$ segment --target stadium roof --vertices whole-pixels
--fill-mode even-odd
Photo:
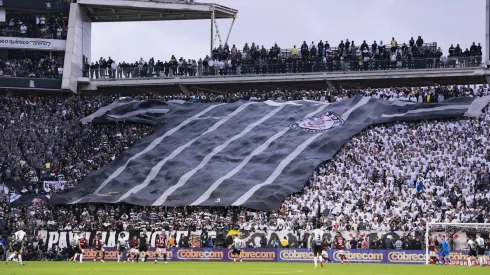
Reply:
[[[155,21],[178,20],[187,20],[210,19],[213,11],[216,19],[234,19],[239,11],[225,6],[209,3],[199,3],[187,1],[169,0],[78,0],[77,3],[88,10],[88,15],[93,22],[113,22],[136,21]]]

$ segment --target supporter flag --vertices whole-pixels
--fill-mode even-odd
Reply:
[[[291,102],[265,102],[205,103],[165,102],[153,100],[145,101],[125,99],[103,108],[92,115],[83,119],[83,123],[107,123],[120,121],[157,124],[157,129],[153,135],[142,139],[106,166],[88,175],[76,189],[53,198],[53,203],[114,203],[121,202],[150,206],[183,206],[188,205],[211,206],[240,206],[266,210],[277,209],[288,195],[299,191],[305,184],[319,165],[328,160],[354,135],[371,125],[399,121],[452,118],[466,116],[479,117],[483,108],[490,102],[490,97],[471,98],[467,97],[456,98],[433,104],[380,100],[373,98],[356,96],[333,104],[303,100]]]
[[[228,231],[227,236],[239,235],[240,237],[241,233],[240,231],[235,229],[232,229]]]

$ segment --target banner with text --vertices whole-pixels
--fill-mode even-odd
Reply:
[[[66,40],[50,39],[23,38],[19,37],[0,37],[0,48],[19,49],[33,49],[38,50],[61,51],[65,51],[66,45]]]
[[[62,81],[61,79],[51,79],[35,78],[13,77],[0,77],[0,87],[5,88],[9,88],[16,89],[14,88],[25,89],[35,89],[37,90],[42,89],[46,89],[43,91],[50,90],[60,90]]]
[[[309,248],[312,236],[310,232],[306,232],[300,233],[296,231],[289,231],[285,230],[277,231],[270,230],[266,231],[259,230],[255,231],[242,231],[240,236],[243,246],[252,247],[263,247],[261,242],[265,242],[265,247],[271,247],[275,239],[281,240],[285,237],[288,239],[290,247],[294,248],[303,247]],[[352,240],[353,238],[365,240],[371,243],[377,238],[382,240],[391,239],[394,241],[410,233],[397,231],[393,232],[367,231],[361,231],[357,232],[351,231],[341,231],[342,236],[348,241]],[[56,245],[60,247],[66,247],[71,241],[74,235],[72,231],[55,231],[39,230],[38,235],[44,239],[48,249]],[[130,231],[103,230],[101,231],[89,231],[83,232],[90,244],[97,233],[102,233],[102,240],[105,247],[115,247],[120,233],[125,233],[126,238],[130,238],[141,233],[138,231]],[[200,229],[195,231],[166,231],[166,235],[174,237],[177,244],[180,240],[181,236],[185,236],[190,242],[192,247],[201,247],[200,239],[203,233]],[[453,240],[452,246],[455,250],[466,249],[467,234],[463,232],[457,232],[452,236]],[[151,232],[146,232],[150,246],[154,248],[156,239],[160,231],[155,231]],[[215,239],[217,235],[217,231],[206,231],[208,238]],[[326,231],[324,237],[331,240],[335,236],[335,232]],[[432,236],[441,241],[444,233],[436,232],[432,232]],[[417,234],[411,233],[412,237],[424,239]]]

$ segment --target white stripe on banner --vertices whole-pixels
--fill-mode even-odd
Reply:
[[[242,161],[239,165],[222,177],[220,178],[211,185],[197,200],[189,205],[198,205],[206,201],[215,190],[226,180],[232,177],[242,170],[248,163],[253,157],[260,154],[268,148],[272,142],[276,140],[285,134],[285,133],[291,128],[287,127],[282,130],[271,137],[264,143],[258,147],[244,159]],[[313,112],[306,115],[305,118],[311,117],[325,109],[329,105],[323,105]]]
[[[292,153],[282,160],[267,180],[260,184],[254,186],[244,194],[237,200],[231,205],[235,206],[239,206],[243,204],[252,197],[254,193],[262,187],[268,185],[272,184],[275,180],[282,172],[287,165],[291,162],[300,154],[319,136],[324,133],[318,133],[307,140],[303,143],[298,146]],[[341,116],[344,121],[346,121],[350,115],[352,113],[358,108],[368,103],[371,98],[363,97],[355,106],[351,108],[347,111]]]
[[[411,114],[416,114],[428,112],[440,111],[451,110],[466,109],[470,106],[468,105],[450,105],[446,106],[441,106],[430,108],[421,108],[413,110],[408,111],[404,113],[392,114],[384,114],[380,116],[386,118],[400,117],[405,116]]]
[[[207,113],[217,107],[227,103],[223,103],[221,104],[213,105],[209,107],[197,114],[185,120],[176,127],[168,131],[161,136],[155,139],[143,150],[134,155],[130,158],[121,166],[116,169],[116,171],[111,174],[99,187],[93,194],[97,193],[102,189],[112,180],[121,174],[126,168],[130,161],[134,160],[152,150],[167,137],[170,136],[194,120]],[[83,197],[70,203],[71,204],[75,204],[83,199]]]
[[[362,97],[356,105],[351,108],[347,111],[341,116],[342,120],[346,121],[348,117],[349,117],[352,112],[361,106],[362,106],[368,103],[368,101],[372,98],[368,97]]]
[[[313,103],[314,105],[323,104],[330,105],[330,103],[328,102],[323,101],[319,101],[313,100],[304,99],[302,100],[298,100],[293,102],[304,102]]]
[[[397,101],[399,100],[395,101],[392,104],[392,105],[404,107],[402,106],[411,105],[417,104],[417,102],[405,101]]]
[[[222,125],[249,106],[256,103],[247,103],[238,107],[235,111],[228,115],[224,118],[220,120],[211,127],[204,132],[202,134],[176,149],[170,154],[154,166],[153,166],[151,170],[145,179],[141,184],[135,186],[119,198],[118,202],[125,199],[131,195],[131,194],[136,193],[147,187],[152,180],[157,176],[161,169],[165,164],[168,161],[174,158],[182,152],[182,151],[190,146],[200,138],[207,134],[211,133],[217,129]]]
[[[214,156],[227,147],[232,142],[242,137],[252,130],[257,126],[261,124],[276,114],[287,105],[281,105],[259,120],[249,125],[240,133],[236,135],[222,144],[214,148],[212,152],[206,156],[204,158],[198,166],[193,169],[182,176],[179,180],[177,184],[167,189],[152,205],[157,206],[162,205],[173,192],[177,189],[183,186],[193,175],[207,164],[211,159]]]
[[[92,114],[86,117],[81,119],[82,124],[86,124],[92,122],[94,118],[104,115],[106,112],[116,108],[117,107],[125,105],[136,102],[140,102],[137,100],[133,100],[131,101],[122,102],[120,101],[116,101],[107,106],[102,107]]]
[[[294,151],[281,161],[273,172],[267,179],[267,180],[260,184],[255,185],[244,194],[231,205],[235,206],[239,206],[246,202],[254,193],[262,187],[268,185],[272,184],[275,180],[282,172],[287,165],[291,162],[300,154],[318,137],[323,133],[318,133],[308,139],[303,143],[297,147]]]
[[[110,117],[119,119],[126,118],[139,115],[140,114],[150,113],[155,114],[164,114],[169,112],[171,110],[169,109],[144,109],[142,110],[138,110],[126,113],[127,114],[119,115],[107,115]]]
[[[482,115],[482,112],[481,112],[484,107],[490,103],[490,96],[483,96],[485,97],[481,97],[475,98],[468,108],[464,115],[466,116],[478,118],[479,117]]]
[[[266,101],[262,102],[267,105],[277,107],[285,105],[295,105],[300,106],[301,104],[296,103],[292,101],[280,102],[278,102],[270,100],[266,100]]]

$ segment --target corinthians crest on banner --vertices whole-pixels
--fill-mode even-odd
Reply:
[[[308,118],[298,121],[290,125],[291,130],[302,131],[312,133],[324,132],[332,128],[338,127],[343,125],[344,121],[338,116],[334,114],[328,112],[319,116]]]

